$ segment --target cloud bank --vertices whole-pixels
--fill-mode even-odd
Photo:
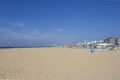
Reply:
[[[30,28],[28,25],[18,22],[14,22],[14,21],[12,22],[8,20],[6,20],[0,19],[0,39],[1,37],[0,43],[4,42],[7,43],[8,41],[19,42],[32,42],[36,43],[34,42],[39,43],[39,42],[42,43],[54,42],[58,42],[60,41],[56,40],[58,36],[57,37],[58,33],[59,33],[63,31],[63,28],[60,28],[52,30],[46,31],[47,32],[40,31],[40,29],[35,28],[30,26]]]

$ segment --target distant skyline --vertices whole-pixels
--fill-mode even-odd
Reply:
[[[12,46],[25,46],[29,45],[38,46],[45,46],[54,44],[59,45],[69,44],[78,42],[86,40],[87,41],[96,40],[100,40],[111,36],[120,38],[120,1],[112,1],[114,0],[108,1],[110,0],[102,1],[90,1],[70,0],[0,0],[0,46],[7,46],[8,44]]]

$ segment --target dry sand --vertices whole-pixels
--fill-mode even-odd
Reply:
[[[76,49],[58,48],[23,48],[17,49],[17,48],[15,49],[1,49],[0,52],[0,79],[10,79],[33,80],[120,80],[120,51],[112,51],[98,50],[98,51],[94,53],[90,53],[90,51],[88,50]]]

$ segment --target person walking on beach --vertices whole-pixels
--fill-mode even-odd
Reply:
[[[96,46],[92,46],[90,47],[91,53],[94,53],[96,50]]]
[[[93,53],[93,46],[91,46],[90,49],[91,53]]]

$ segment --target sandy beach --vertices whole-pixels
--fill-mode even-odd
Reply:
[[[120,50],[116,51],[97,50],[95,53],[90,53],[90,51],[89,50],[77,49],[72,49],[56,47],[54,48],[22,48],[4,49],[0,49],[0,79],[14,79],[39,80],[120,80]]]

